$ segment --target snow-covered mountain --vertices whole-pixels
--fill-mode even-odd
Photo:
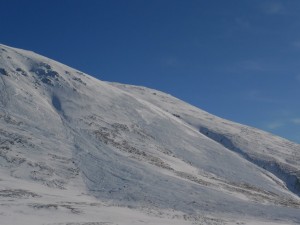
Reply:
[[[277,224],[300,224],[300,145],[257,129],[231,122],[212,115],[162,92],[142,87],[100,81],[86,74],[32,52],[0,45],[0,224],[69,224],[85,225],[116,224]]]

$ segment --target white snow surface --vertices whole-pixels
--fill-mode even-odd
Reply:
[[[32,52],[0,45],[0,224],[6,225],[29,224],[66,225],[173,224],[300,224],[300,145],[257,129],[239,124],[219,118],[162,92],[142,87],[101,81],[77,70]]]

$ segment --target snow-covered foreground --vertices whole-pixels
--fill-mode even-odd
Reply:
[[[300,224],[300,145],[288,141],[259,130],[224,120],[194,107],[162,92],[141,87],[100,81],[88,75],[54,61],[31,52],[0,45],[0,224],[194,224]]]

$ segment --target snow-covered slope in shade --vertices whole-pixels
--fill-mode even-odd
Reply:
[[[64,65],[34,53],[1,45],[0,53],[0,219],[2,224],[235,224],[239,223],[290,224],[300,223],[299,175],[300,163],[300,145],[285,140],[262,131],[218,118],[164,93],[142,87],[104,82]]]

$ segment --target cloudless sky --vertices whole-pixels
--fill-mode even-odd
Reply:
[[[94,76],[102,80],[146,86],[169,93],[198,107],[221,117],[268,131],[300,143],[300,0],[147,0],[29,0],[0,0],[0,43],[37,52]]]

